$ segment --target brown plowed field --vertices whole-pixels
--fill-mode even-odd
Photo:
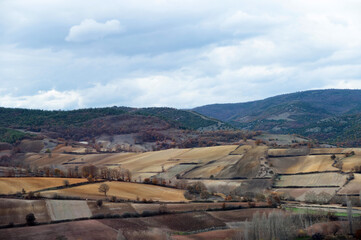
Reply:
[[[218,219],[224,222],[237,222],[242,221],[251,220],[256,212],[258,212],[262,214],[264,213],[268,214],[273,211],[283,211],[272,208],[249,208],[247,209],[243,209],[228,211],[219,211],[209,212],[209,214]]]
[[[103,203],[102,207],[99,208],[96,203],[96,201],[87,201],[88,205],[91,211],[92,215],[101,214],[109,214],[109,213],[113,214],[117,214],[121,215],[125,213],[134,213],[136,212],[131,203],[123,203],[107,202],[103,201]]]
[[[241,236],[242,235],[240,231],[235,229],[226,229],[224,230],[217,230],[205,232],[197,233],[198,234],[182,235],[172,235],[172,238],[175,240],[211,240],[209,239],[215,240],[234,239],[238,239],[233,237],[237,236]]]
[[[16,224],[25,223],[25,219],[26,215],[33,212],[36,218],[38,222],[47,222],[51,220],[49,214],[48,216],[46,205],[44,200],[29,200],[7,199],[0,199],[0,225],[6,225],[12,222]]]
[[[117,234],[116,230],[98,221],[94,220],[88,220],[84,221],[79,221],[37,226],[22,228],[16,228],[0,229],[0,233],[1,239],[12,240],[54,240],[58,237],[62,236],[69,240],[88,240],[111,239],[116,239]]]
[[[64,185],[64,180],[68,180],[70,184],[85,182],[87,181],[86,179],[68,178],[55,178],[35,177],[31,177],[17,178],[14,177],[10,178],[0,178],[0,194],[13,194],[17,192],[21,192],[23,188],[27,192],[31,191],[35,191],[47,188],[53,187],[60,186]]]

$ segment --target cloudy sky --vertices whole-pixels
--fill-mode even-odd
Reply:
[[[134,0],[130,1],[90,0],[0,0],[0,106],[51,109],[67,109],[109,106],[167,106],[181,108],[189,108],[212,103],[241,102],[265,98],[279,94],[312,89],[339,88],[361,88],[361,0],[298,0],[233,0]]]

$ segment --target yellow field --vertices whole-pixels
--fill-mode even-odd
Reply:
[[[228,155],[229,155],[229,153],[235,150],[238,146],[234,145],[229,145],[225,146],[206,147],[202,148],[194,148],[176,157],[179,159],[183,162],[191,162],[198,161],[196,162],[206,163],[213,160],[217,160]]]
[[[106,182],[110,189],[106,196],[115,196],[119,198],[127,200],[127,199],[136,200],[138,196],[141,200],[144,198],[148,200],[163,201],[175,202],[182,201],[187,201],[184,197],[184,191],[182,190],[175,189],[163,187],[152,185],[140,184],[124,182]],[[50,191],[42,192],[42,195],[47,196],[51,196],[55,193],[66,196],[77,196],[85,198],[104,198],[104,194],[99,192],[98,189],[101,183],[91,184],[76,187]]]
[[[360,194],[361,188],[361,174],[354,174],[354,179],[352,180],[347,184],[343,187],[342,186],[341,190],[337,193],[341,195],[356,194]]]
[[[309,149],[307,148],[292,148],[290,149],[270,149],[268,150],[268,154],[270,157],[285,156],[297,156],[306,155],[309,153]]]
[[[343,164],[342,169],[344,172],[350,172],[356,167],[361,166],[361,156],[359,155],[353,155],[355,156],[348,157],[342,160]]]
[[[250,145],[245,145],[237,147],[234,151],[231,152],[232,155],[242,155],[246,153],[246,152],[252,148],[252,146]]]
[[[99,154],[77,155],[58,153],[53,153],[51,157],[46,154],[25,154],[25,161],[31,165],[39,166],[45,166],[56,165],[64,167],[70,167],[81,166],[92,164],[99,167],[104,166],[108,166],[113,167],[120,166],[131,171],[134,179],[140,177],[143,179],[157,174],[158,173],[162,172],[162,166],[166,170],[180,163],[189,162],[196,162],[201,164],[205,164],[209,162],[227,157],[229,153],[236,149],[237,145],[229,145],[223,146],[185,149],[171,149],[159,151],[140,153],[109,153]]]
[[[349,153],[353,151],[356,155],[361,155],[361,148],[313,148],[310,150],[310,154],[342,154]]]
[[[241,158],[243,156],[239,155],[228,155],[230,156],[226,156],[220,160],[210,163],[198,168],[196,168],[185,175],[182,177],[187,178],[208,178],[212,175],[215,177],[226,167],[230,165],[236,164]]]
[[[0,194],[13,194],[17,192],[21,192],[23,188],[26,192],[33,191],[35,191],[47,188],[53,187],[60,186],[64,185],[64,180],[68,180],[70,184],[78,183],[87,181],[86,179],[66,178],[51,178],[35,177],[17,178],[11,177],[13,178],[0,178]]]

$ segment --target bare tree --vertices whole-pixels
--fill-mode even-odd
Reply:
[[[349,197],[346,197],[347,207],[348,222],[349,224],[349,234],[353,235],[351,234],[353,234],[352,223],[352,204],[350,199],[347,198]]]
[[[107,184],[104,183],[100,185],[98,191],[102,193],[104,193],[105,196],[108,196],[106,195],[110,188]]]

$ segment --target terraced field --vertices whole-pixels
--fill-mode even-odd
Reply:
[[[276,182],[275,186],[278,187],[334,187],[340,187],[344,185],[346,181],[347,177],[347,175],[338,173],[331,172],[329,173],[320,173],[310,174],[288,175],[280,175],[280,179]]]
[[[48,188],[59,186],[63,186],[64,184],[64,180],[68,180],[70,184],[85,182],[87,181],[86,179],[68,178],[45,178],[29,177],[26,177],[22,178],[0,178],[0,194],[13,194],[17,192],[21,192],[23,188],[26,192],[33,191],[35,191],[43,189]]]
[[[157,201],[178,202],[183,201],[187,201],[183,196],[184,191],[176,189],[157,186],[153,185],[141,184],[122,182],[107,182],[106,184],[111,188],[107,194],[109,196],[115,196],[118,198],[126,200],[136,200],[138,196],[140,200],[144,199]],[[85,185],[69,188],[57,190],[42,192],[42,195],[47,196],[51,196],[55,194],[55,193],[64,196],[76,196],[84,198],[99,199],[104,198],[104,194],[100,193],[98,189],[101,183],[91,184]]]

